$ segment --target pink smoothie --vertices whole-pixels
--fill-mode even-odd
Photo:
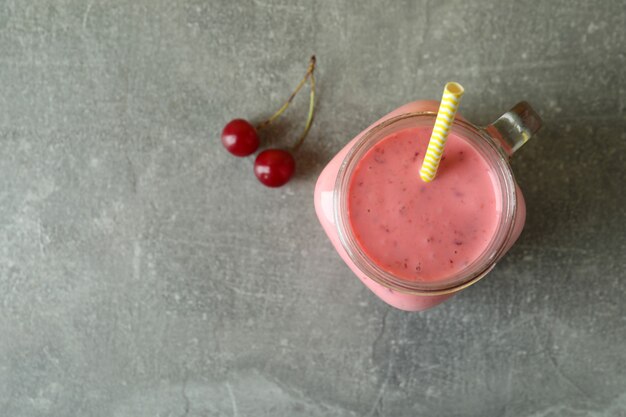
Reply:
[[[387,303],[399,309],[410,311],[419,311],[434,307],[449,298],[464,287],[459,287],[451,292],[436,294],[423,294],[398,291],[374,280],[368,274],[357,266],[343,244],[339,234],[340,227],[336,222],[336,213],[338,209],[335,203],[335,199],[337,192],[337,181],[340,177],[340,169],[345,159],[356,144],[373,128],[394,117],[409,113],[431,112],[435,114],[439,107],[439,102],[435,101],[422,101],[410,102],[398,108],[381,118],[348,142],[344,148],[339,152],[335,156],[328,164],[320,175],[317,182],[314,195],[314,199],[316,211],[321,224],[337,252],[346,264],[354,273],[357,278],[375,294]],[[420,152],[414,163],[414,171],[407,172],[408,175],[391,178],[391,182],[397,179],[402,179],[408,187],[409,182],[415,186],[411,189],[415,196],[421,185],[432,187],[428,192],[432,194],[435,190],[440,189],[440,195],[444,192],[446,187],[441,184],[444,181],[448,182],[450,188],[461,185],[450,180],[444,179],[454,174],[452,170],[444,170],[440,171],[435,181],[429,184],[424,184],[418,176],[418,169],[430,132],[428,129],[426,132],[418,132],[417,139],[411,138],[420,141],[411,151],[408,155],[414,156],[415,152]],[[516,209],[513,222],[513,227],[512,232],[504,244],[503,250],[500,254],[504,254],[513,244],[519,236],[522,230],[525,219],[525,205],[523,195],[520,189],[516,185],[515,189]],[[437,284],[434,285],[446,287],[444,272],[447,271],[443,268],[450,258],[444,258],[439,274],[434,274],[428,277],[424,275],[418,275],[416,270],[413,275],[399,273],[399,276],[417,283],[421,280],[431,279],[432,280],[438,279],[438,281],[429,281]],[[478,177],[474,181],[481,183],[486,183],[487,187],[480,187],[473,184],[473,189],[487,190],[491,194],[500,189],[489,184],[488,177],[483,171],[482,175],[473,175],[473,177]],[[360,246],[369,248],[371,240],[365,240],[362,234],[369,228],[374,227],[370,224],[366,224],[362,227],[364,223],[360,222],[352,225],[360,228],[356,230],[360,235]],[[416,231],[413,237],[409,236],[405,236],[402,241],[396,238],[398,245],[413,242],[409,244],[416,249],[411,254],[418,254],[417,247],[420,234]],[[450,251],[437,252],[439,256],[452,254],[459,255],[459,250],[457,246],[469,245],[466,238],[463,245],[459,245],[453,244],[454,248]],[[493,219],[492,228],[500,216],[499,212],[500,202],[496,201],[495,206],[490,206],[493,213]],[[486,164],[474,150],[470,149],[465,155],[463,163],[467,162],[468,155],[473,155],[478,157],[481,162],[479,165],[486,169]],[[373,195],[377,193],[369,189],[358,191],[363,196],[360,200],[365,201],[370,197],[365,196],[369,194]],[[464,192],[463,200],[464,204],[470,201],[468,198],[473,198],[466,188],[462,191],[458,186],[460,192]],[[457,145],[464,145],[463,141],[459,138],[451,137],[447,145],[454,145],[458,141]],[[434,210],[436,207],[432,205],[424,205],[424,198],[420,198],[412,203],[422,203],[424,209]],[[353,206],[353,213],[358,214],[358,212],[367,213],[367,207],[363,206]],[[402,207],[401,203],[398,208],[398,199],[394,205],[389,205],[389,210],[395,210],[397,214]],[[451,152],[450,156],[446,154],[446,161],[444,161],[444,167],[456,158]],[[417,267],[417,255],[413,255],[411,258],[396,256],[396,260],[414,259]],[[459,183],[469,180],[468,176],[464,174],[462,175],[457,175]],[[378,254],[377,261],[381,266],[384,261],[385,253]],[[463,226],[465,223],[459,222],[457,218],[451,218],[448,215],[448,220],[453,221],[459,226]],[[432,219],[442,219],[441,213],[434,212],[440,216],[432,216],[429,223],[433,224]],[[400,222],[396,215],[389,215],[387,218],[394,219],[395,222]],[[388,233],[380,231],[376,234],[371,235],[380,237]],[[401,267],[397,265],[395,271],[405,270],[403,263]],[[425,274],[425,265],[423,262],[420,266]],[[459,167],[448,167],[452,168],[459,174]],[[457,119],[463,119],[461,115],[457,113]],[[402,160],[402,155],[396,155],[395,157]],[[485,219],[489,216],[479,216],[476,217]],[[403,223],[394,223],[387,226],[392,226]],[[463,253],[468,253],[467,260],[472,258],[468,252]],[[361,168],[368,166],[364,162]],[[474,247],[478,249],[478,244],[474,243]],[[441,245],[445,242],[441,237]],[[467,210],[466,213],[471,217],[468,213],[472,210]],[[462,228],[465,229],[470,227],[468,225]],[[386,198],[386,191],[382,194]],[[407,261],[407,270],[408,272],[409,266]],[[453,158],[447,163],[448,158]],[[438,225],[437,228],[445,229]],[[475,251],[480,253],[480,248]],[[453,254],[455,249],[458,254]],[[460,164],[460,160],[454,164]],[[456,268],[459,268],[457,260]],[[406,224],[413,224],[407,221]],[[386,161],[391,161],[391,159],[386,159]],[[448,201],[452,198],[448,196]],[[382,216],[378,219],[386,218]],[[412,219],[413,223],[417,219]],[[428,222],[424,224],[428,227]],[[464,247],[466,249],[472,245]],[[370,252],[376,248],[371,248]],[[429,264],[433,265],[432,260]],[[436,271],[436,268],[430,271]],[[435,198],[433,194],[431,198]],[[388,252],[386,256],[390,256]],[[434,125],[434,118],[432,122]]]
[[[418,173],[433,128],[420,127],[403,130],[386,137],[371,148],[359,162],[350,181],[348,200],[348,210],[351,227],[360,247],[378,266],[397,277],[408,281],[431,282],[443,281],[462,271],[483,253],[493,238],[501,215],[499,188],[486,160],[467,140],[453,134],[449,135],[436,179],[430,183],[424,183]]]

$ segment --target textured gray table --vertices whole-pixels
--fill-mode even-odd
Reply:
[[[621,1],[496,1],[418,2],[385,0],[374,6],[365,2],[257,0],[232,4],[228,1],[0,1],[0,416],[626,416],[626,229],[626,5]],[[518,244],[487,278],[439,308],[416,315],[388,308],[359,283],[335,253],[313,214],[312,193],[317,174],[345,142],[381,115],[413,98],[439,98],[443,82],[454,79],[466,85],[463,111],[470,120],[485,124],[522,98],[530,101],[545,118],[545,128],[512,162],[528,202],[528,224]],[[223,123],[236,116],[259,120],[277,107],[300,77],[312,51],[319,56],[319,112],[310,137],[300,154],[298,178],[280,190],[265,189],[253,177],[250,161],[229,157],[218,142]],[[307,99],[300,96],[284,120],[269,132],[275,146],[293,141],[304,120]]]

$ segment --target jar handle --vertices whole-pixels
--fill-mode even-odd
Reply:
[[[523,101],[518,103],[492,123],[485,127],[486,131],[499,142],[506,154],[510,156],[529,140],[542,126],[542,121],[540,117],[527,102]]]

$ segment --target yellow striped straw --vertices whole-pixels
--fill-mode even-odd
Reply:
[[[461,85],[455,82],[448,82],[445,87],[433,130],[431,136],[425,156],[420,171],[420,176],[424,182],[430,182],[434,179],[438,169],[451,124],[453,123],[464,89]]]

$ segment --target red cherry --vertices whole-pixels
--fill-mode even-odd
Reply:
[[[261,183],[269,187],[279,187],[287,183],[294,173],[295,169],[295,161],[292,155],[288,151],[277,149],[269,149],[260,153],[257,157],[254,164],[254,173]]]
[[[239,157],[247,156],[253,153],[258,149],[259,143],[259,139],[255,127],[247,121],[243,119],[234,119],[227,124],[222,131],[221,140],[225,148],[232,154]]]

